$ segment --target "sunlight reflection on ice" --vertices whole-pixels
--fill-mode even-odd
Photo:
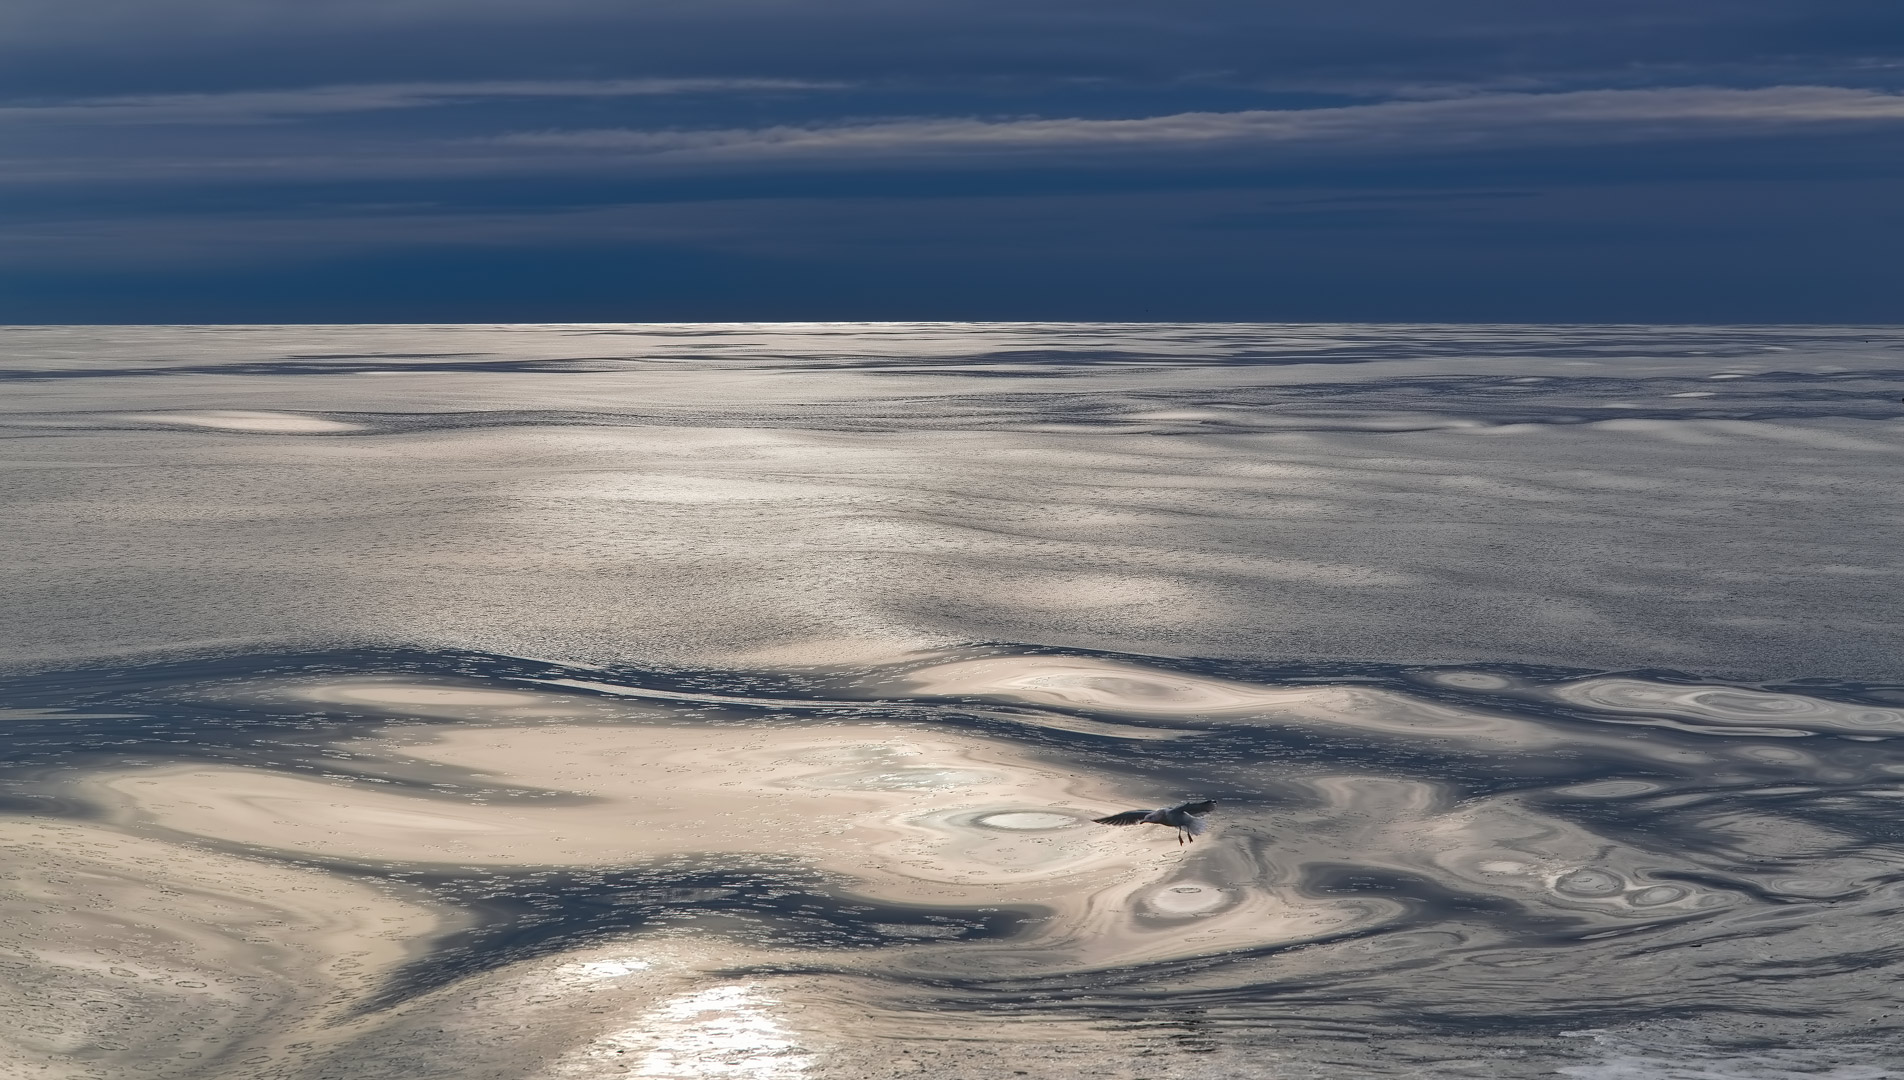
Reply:
[[[806,1075],[814,1060],[774,1011],[775,999],[758,983],[731,983],[670,998],[644,1015],[639,1023],[612,1034],[558,1062],[551,1075],[565,1079],[629,1075],[665,1080],[729,1077],[739,1080],[788,1080]]]

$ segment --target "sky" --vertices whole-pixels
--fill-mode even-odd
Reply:
[[[0,7],[0,322],[442,322],[990,319],[1583,322],[1904,322],[1904,11],[1895,0],[351,0],[10,0]]]

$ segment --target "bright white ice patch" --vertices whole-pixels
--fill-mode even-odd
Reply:
[[[641,1021],[561,1060],[554,1071],[556,1077],[636,1076],[666,1080],[700,1080],[717,1076],[742,1080],[795,1080],[806,1075],[814,1062],[772,1010],[773,998],[757,983],[723,985],[669,999],[646,1014]]]
[[[362,431],[364,426],[295,413],[245,410],[205,410],[125,415],[122,419],[150,423],[172,424],[213,430],[276,434],[325,434]]]

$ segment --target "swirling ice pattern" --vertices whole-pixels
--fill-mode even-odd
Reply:
[[[1877,736],[1904,736],[1904,710],[1838,702],[1790,693],[1773,693],[1722,686],[1688,686],[1621,678],[1591,679],[1558,687],[1551,692],[1556,699],[1606,713],[1637,718],[1629,722],[1651,723],[1707,734],[1799,737],[1824,733]]]
[[[0,819],[15,890],[7,1009],[38,1018],[3,1035],[10,1057],[60,1076],[116,1076],[142,1062],[179,1075],[656,1077],[989,1076],[1031,1063],[1039,1076],[1108,1075],[1140,1056],[1150,1076],[1295,1076],[1347,1037],[1358,1074],[1463,1075],[1449,1047],[1486,1042],[1494,1075],[1600,1075],[1607,1042],[1558,1035],[1618,1028],[1623,1062],[1660,1016],[1710,1015],[1699,1037],[1719,1061],[1728,1037],[1803,1040],[1829,1030],[1843,1047],[1881,1045],[1904,1034],[1893,972],[1904,849],[1892,818],[1904,790],[1895,711],[1853,686],[1826,695],[1525,670],[1359,668],[1354,674],[1154,664],[1130,657],[992,652],[838,676],[577,670],[499,657],[362,654],[41,676],[15,681],[8,758],[15,813]],[[1164,830],[1104,830],[1091,816],[1198,794],[1218,800],[1211,834],[1182,847]]]

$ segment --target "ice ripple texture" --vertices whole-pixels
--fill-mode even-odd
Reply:
[[[1882,328],[1208,326],[816,324],[779,325],[412,327],[19,327],[0,330],[0,435],[5,436],[1,654],[29,661],[247,643],[272,647],[380,643],[578,660],[742,667],[880,661],[974,641],[1232,659],[1556,665],[1605,670],[1662,668],[1757,679],[1894,675],[1904,638],[1892,599],[1903,571],[1895,490],[1904,447],[1904,333]]]
[[[34,328],[4,330],[5,440],[1,789],[0,1070],[65,1077],[1138,1077],[1899,1076],[1898,912],[1904,911],[1904,636],[1892,600],[1903,335],[1879,328],[893,326]],[[1200,795],[1220,803],[1211,833],[1181,848],[1165,829],[1105,830],[1092,816]]]

